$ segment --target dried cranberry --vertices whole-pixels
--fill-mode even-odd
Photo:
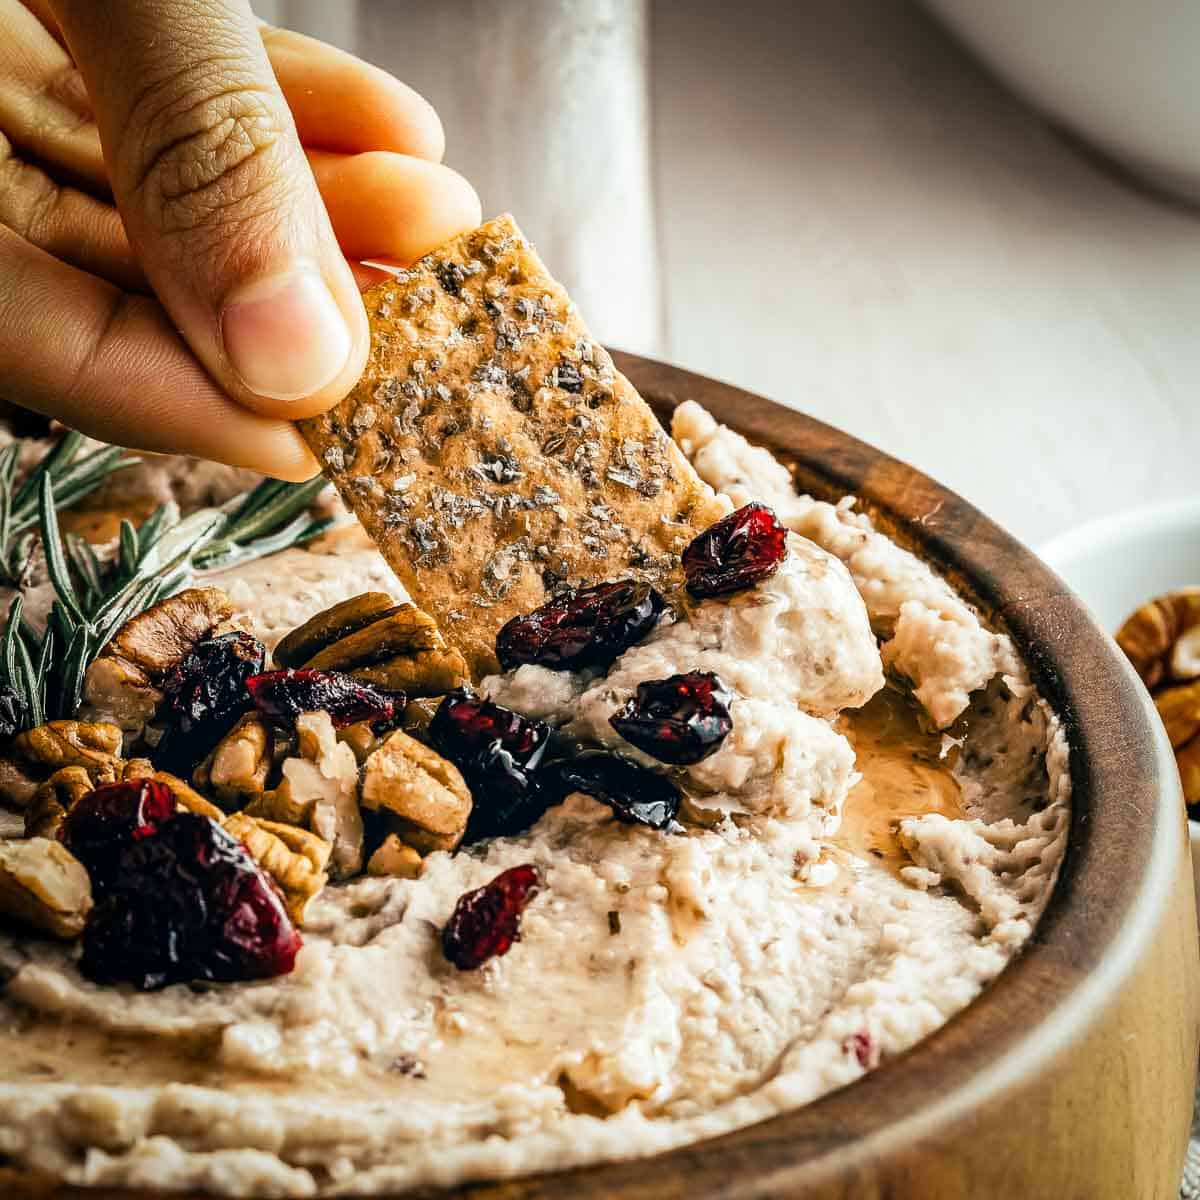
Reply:
[[[231,727],[248,706],[246,679],[263,671],[266,658],[265,649],[261,642],[245,632],[236,631],[201,641],[166,674],[163,684],[164,698],[157,715],[167,729],[154,751],[154,761],[160,768],[185,777]]]
[[[276,724],[288,725],[305,712],[326,711],[337,728],[364,720],[391,724],[404,707],[405,697],[403,693],[383,689],[340,672],[303,668],[278,670],[256,675],[246,681],[253,702],[263,716]]]
[[[698,600],[746,589],[775,573],[785,558],[787,531],[780,525],[772,509],[760,503],[749,503],[723,518],[695,537],[683,552],[682,561],[689,593]]]
[[[550,729],[545,723],[527,718],[514,711],[492,702],[469,694],[452,694],[442,701],[430,725],[430,735],[439,751],[455,760],[468,757],[483,747],[497,743],[521,766],[535,767],[543,752]]]
[[[849,1035],[842,1040],[842,1051],[847,1054],[854,1054],[860,1066],[868,1070],[878,1065],[879,1059],[879,1048],[872,1037],[869,1031],[864,1029]]]
[[[62,842],[86,868],[96,893],[101,894],[113,879],[120,857],[127,846],[151,835],[174,815],[176,807],[174,797],[167,787],[151,779],[139,779],[106,785],[82,796],[66,814],[59,835]]]
[[[574,792],[581,792],[609,805],[622,822],[644,824],[656,829],[666,828],[678,813],[682,795],[670,779],[621,755],[601,750],[591,750],[547,764],[541,773],[541,785],[557,804]]]
[[[535,773],[544,754],[550,730],[544,722],[531,720],[502,706],[472,696],[459,694],[446,697],[429,724],[428,735],[434,747],[458,767],[469,787],[474,801],[464,840],[467,844],[488,837],[516,834],[533,825],[549,805]]]
[[[274,886],[238,841],[207,817],[181,812],[149,835],[127,844],[119,856],[110,885],[89,917],[84,933],[80,971],[97,983],[129,982],[146,991],[189,980],[231,982],[272,977],[292,970],[301,941]]]
[[[719,677],[709,672],[692,672],[638,684],[636,694],[610,718],[610,724],[628,742],[663,762],[675,765],[691,765],[716,752],[733,727],[728,705],[731,698]]]
[[[28,713],[25,702],[19,693],[8,682],[0,682],[0,739],[7,739],[26,728],[28,723]]]
[[[567,592],[530,613],[514,617],[500,629],[496,642],[496,653],[504,669],[532,663],[554,670],[575,670],[588,666],[606,666],[650,632],[666,605],[661,594],[650,585],[640,581],[628,580],[604,583]]]
[[[541,877],[536,867],[530,863],[507,869],[482,887],[466,893],[459,898],[452,914],[442,931],[442,945],[445,958],[460,970],[474,970],[490,959],[506,954],[514,942],[520,940],[520,921],[525,908],[541,887]]]

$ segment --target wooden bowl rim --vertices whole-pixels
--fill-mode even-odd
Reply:
[[[767,447],[792,467],[799,487],[827,500],[854,494],[880,527],[943,573],[991,621],[1011,635],[1043,696],[1063,720],[1071,750],[1072,816],[1068,848],[1054,892],[1032,938],[984,994],[905,1054],[849,1085],[800,1108],[725,1135],[643,1159],[556,1172],[495,1186],[507,1200],[571,1195],[579,1200],[623,1194],[666,1195],[682,1175],[695,1182],[688,1195],[732,1198],[795,1195],[864,1173],[882,1158],[962,1120],[1051,1064],[1093,1021],[1130,973],[1169,904],[1185,830],[1182,799],[1173,756],[1147,693],[1107,632],[1098,626],[1085,606],[1040,559],[966,501],[917,470],[838,429],[756,394],[660,361],[614,351],[616,362],[665,422],[678,403],[690,398],[755,444]],[[491,1195],[492,1185],[469,1189],[473,1198]]]
[[[835,428],[755,394],[656,360],[614,351],[616,362],[664,421],[682,399],[695,399],[721,421],[790,463],[800,487],[828,500],[854,494],[881,527],[945,574],[987,617],[1012,635],[1043,695],[1064,721],[1070,743],[1073,808],[1068,848],[1055,891],[1032,938],[983,995],[898,1059],[801,1108],[718,1137],[645,1158],[418,1193],[486,1200],[602,1200],[680,1195],[741,1200],[796,1196],[870,1174],[878,1162],[962,1121],[1043,1071],[1091,1025],[1136,965],[1140,952],[1167,909],[1185,834],[1184,811],[1174,759],[1148,695],[1112,640],[1047,565],[961,498],[913,468]],[[151,1191],[65,1189],[39,1195],[149,1197]]]

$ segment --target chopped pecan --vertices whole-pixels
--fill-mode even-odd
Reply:
[[[162,698],[159,688],[166,672],[199,642],[228,620],[234,609],[228,597],[218,587],[190,588],[161,601],[128,620],[89,667],[83,680],[83,713],[90,718],[110,719],[125,731],[138,732],[152,719]]]
[[[264,720],[256,713],[248,713],[223,737],[206,759],[200,763],[193,775],[193,782],[198,787],[211,791],[220,803],[230,807],[247,804],[263,794],[273,759],[274,737]]]
[[[179,662],[185,654],[231,616],[234,608],[227,595],[218,587],[189,588],[157,603],[126,622],[110,642],[105,652],[121,658],[141,668],[152,684],[159,684],[168,670]]]
[[[276,788],[267,790],[247,805],[244,811],[253,818],[289,824],[299,827],[307,826],[311,821],[315,800],[311,791],[303,786],[296,786],[286,774]]]
[[[353,751],[360,766],[365,763],[368,756],[382,744],[382,737],[376,733],[370,721],[361,721],[337,729],[336,733],[339,741],[347,745]]]
[[[225,819],[225,813],[181,778],[167,772],[157,770],[147,759],[134,759],[122,764],[122,779],[148,778],[162,784],[171,792],[179,808],[197,815],[205,816],[219,823]]]
[[[1176,749],[1175,754],[1185,801],[1190,805],[1200,804],[1200,738],[1193,738],[1189,743]]]
[[[396,731],[366,760],[362,789],[362,806],[388,815],[390,831],[419,853],[454,849],[461,841],[472,806],[471,794],[458,769],[435,751],[402,731]]]
[[[305,666],[312,657],[327,646],[363,628],[398,607],[395,600],[384,592],[367,592],[341,602],[315,615],[284,637],[274,649],[274,658],[278,666],[286,668]]]
[[[75,720],[54,720],[18,734],[13,740],[12,751],[17,758],[31,764],[55,769],[65,766],[79,765],[88,770],[90,774],[112,772],[115,779],[115,761],[122,744],[121,732],[114,724],[102,722],[94,723]]]
[[[389,833],[384,840],[371,856],[367,865],[367,873],[373,876],[390,876],[412,879],[419,877],[423,862],[419,853],[410,846],[405,844],[396,833]]]
[[[333,845],[331,860],[332,873],[340,879],[356,873],[362,866],[363,825],[358,803],[358,763],[351,749],[338,741],[329,715],[325,712],[304,713],[296,719],[297,753],[283,760],[280,783],[247,806],[246,813],[253,817],[308,827]]]
[[[34,800],[40,780],[30,775],[21,765],[9,758],[0,758],[0,798],[8,804],[17,808],[25,808]]]
[[[1117,631],[1116,640],[1148,687],[1153,689],[1170,679],[1181,681],[1200,676],[1200,587],[1193,587],[1158,597],[1137,609]]]
[[[1192,587],[1158,597],[1137,609],[1118,630],[1116,639],[1150,691],[1175,753],[1186,803],[1194,809],[1200,805],[1200,587]]]
[[[66,814],[80,798],[95,788],[88,773],[83,767],[71,766],[59,769],[39,786],[25,814],[25,835],[30,838],[35,837],[55,838]]]
[[[469,679],[466,664],[460,652],[447,644],[433,619],[410,603],[394,604],[383,593],[367,593],[319,614],[287,637],[274,652],[278,662],[315,669],[345,671],[362,680],[411,695],[439,694],[459,687]]]
[[[78,766],[86,770],[94,786],[116,781],[121,761],[117,756],[121,746],[121,730],[112,724],[57,719],[18,734],[11,742],[6,756],[0,760],[0,796],[22,808],[31,803],[41,782],[63,767]]]
[[[1160,690],[1155,696],[1155,704],[1162,719],[1172,746],[1178,749],[1193,739],[1200,730],[1200,681]]]
[[[155,771],[152,778],[167,787],[173,794],[177,804],[180,808],[200,816],[205,816],[218,823],[224,820],[225,814],[222,810],[197,791],[182,779],[166,772]]]
[[[89,719],[110,720],[124,730],[136,733],[152,720],[162,699],[162,692],[153,685],[139,667],[114,655],[102,655],[92,662],[85,673],[80,712]]]
[[[60,938],[71,939],[81,933],[93,903],[89,876],[82,864],[59,842],[41,837],[27,839],[0,841],[0,914]]]
[[[241,811],[226,818],[224,828],[244,844],[251,855],[275,881],[283,894],[291,916],[298,923],[302,923],[309,901],[321,891],[329,879],[325,869],[329,861],[332,848],[329,843],[315,834],[291,825],[253,818]]]
[[[440,695],[409,700],[404,710],[402,724],[403,729],[418,740],[429,744],[428,729],[444,697]]]

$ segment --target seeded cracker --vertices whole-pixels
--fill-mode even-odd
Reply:
[[[595,343],[569,300],[509,216],[502,216],[448,243],[364,296],[373,334],[369,364],[353,392],[332,411],[299,424],[324,469],[421,608],[434,615],[446,636],[462,650],[476,678],[496,669],[494,635],[509,618],[539,606],[567,585],[633,576],[668,583],[686,542],[725,512],[603,349]]]

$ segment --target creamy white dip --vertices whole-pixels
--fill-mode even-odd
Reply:
[[[268,983],[138,992],[83,981],[67,948],[0,934],[0,1156],[78,1183],[277,1196],[385,1192],[654,1153],[800,1106],[903,1052],[978,995],[1029,935],[1051,890],[1067,834],[1069,786],[1064,735],[1004,635],[989,631],[944,581],[852,510],[793,495],[786,470],[693,405],[681,406],[674,433],[705,479],[736,503],[763,498],[794,533],[784,568],[748,593],[696,605],[685,620],[663,624],[602,674],[571,675],[527,667],[485,682],[495,699],[595,741],[618,744],[607,718],[641,681],[683,670],[715,670],[733,693],[734,730],[717,754],[686,771],[682,822],[664,832],[616,823],[609,809],[581,796],[551,810],[526,834],[431,858],[418,881],[365,878],[327,890],[311,907],[296,972]],[[372,552],[351,547],[349,560],[297,552],[226,574],[225,584],[255,631],[271,643],[312,612],[369,586],[396,589]],[[442,958],[438,933],[461,893],[527,861],[540,867],[546,886],[526,912],[521,942],[477,971],[459,972]]]

